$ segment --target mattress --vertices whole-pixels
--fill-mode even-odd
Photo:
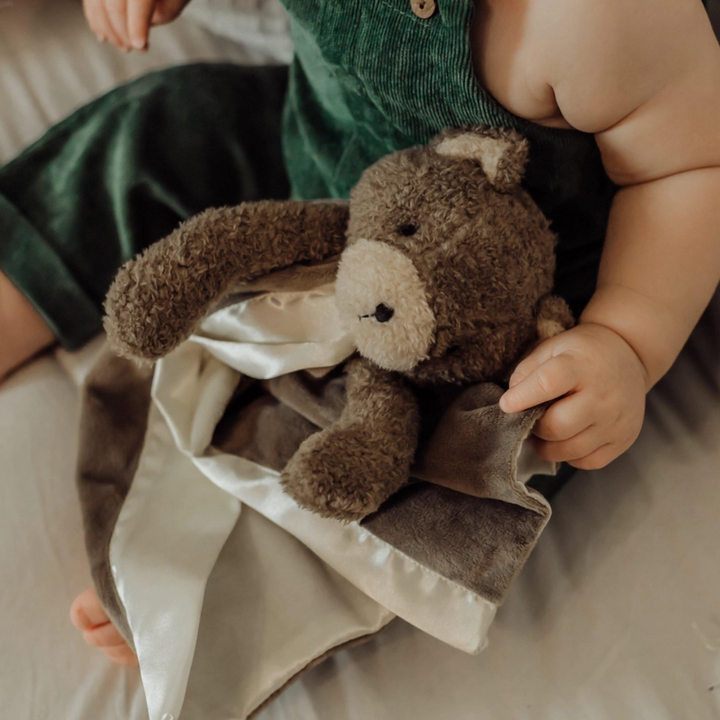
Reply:
[[[575,720],[711,720],[720,714],[720,295],[712,303],[675,366],[649,395],[647,419],[640,438],[630,451],[604,470],[578,473],[553,502],[553,518],[491,628],[489,646],[478,656],[464,654],[397,619],[366,644],[341,652],[304,675],[257,716],[263,720]],[[74,483],[78,388],[98,346],[92,345],[79,353],[47,355],[15,374],[0,390],[0,704],[2,716],[16,720],[142,720],[148,715],[137,669],[116,667],[85,644],[66,618],[73,597],[90,585]],[[85,30],[78,3],[71,0],[26,0],[0,6],[0,159],[7,160],[74,107],[118,83],[153,68],[195,60],[282,61],[282,53],[263,56],[254,48],[207,31],[216,22],[212,5],[198,15],[157,31],[150,54],[126,56],[99,42]],[[258,24],[257,31],[277,32],[278,26]]]

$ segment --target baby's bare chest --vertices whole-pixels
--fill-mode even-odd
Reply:
[[[508,110],[519,116],[543,125],[555,127],[571,127],[563,118],[557,104],[553,91],[543,74],[543,59],[530,39],[533,35],[527,25],[535,20],[531,9],[532,3],[525,0],[475,0],[475,14],[470,33],[474,70],[482,85]]]

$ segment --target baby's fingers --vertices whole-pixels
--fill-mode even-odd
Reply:
[[[611,443],[607,443],[597,449],[593,452],[579,459],[571,461],[568,464],[578,469],[585,470],[595,470],[605,467],[622,453],[622,448],[618,448],[618,446]]]
[[[530,375],[541,365],[551,358],[553,354],[554,343],[550,341],[546,341],[537,347],[517,365],[510,378],[508,387],[512,388]]]
[[[593,425],[600,419],[598,407],[586,393],[577,392],[553,403],[534,427],[533,434],[541,440],[555,442],[569,440]]]
[[[120,42],[118,46],[127,51],[131,49],[131,44],[128,31],[127,6],[129,2],[131,5],[134,0],[103,0],[103,4],[107,15],[108,20]]]
[[[83,0],[84,13],[91,29],[101,41],[109,41],[119,47],[124,49],[123,41],[116,34],[107,16],[103,0]]]
[[[572,464],[592,455],[607,444],[602,437],[596,426],[592,426],[569,439],[560,441],[544,441],[534,437],[533,446],[538,456],[549,462],[568,462]]]
[[[142,50],[146,48],[148,41],[148,36],[152,17],[156,4],[156,0],[135,0],[129,3],[127,18],[127,23],[129,38],[133,47],[138,50]]]
[[[586,470],[595,470],[605,467],[622,453],[624,448],[612,442],[603,443],[594,426],[569,440],[558,442],[548,442],[542,441],[535,437],[532,438],[533,446],[539,457],[551,462],[566,462],[577,469]]]
[[[163,25],[172,21],[178,17],[186,5],[188,4],[189,0],[157,0],[152,18],[152,25]]]
[[[541,364],[526,377],[509,389],[501,398],[499,402],[501,409],[507,413],[515,413],[555,399],[564,395],[576,388],[578,383],[577,370],[575,365],[567,355],[562,354],[550,358]]]

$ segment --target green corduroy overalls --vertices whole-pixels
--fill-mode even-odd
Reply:
[[[390,151],[425,142],[444,127],[478,124],[515,126],[529,137],[531,152],[525,186],[552,221],[559,238],[556,287],[577,313],[592,294],[614,186],[606,176],[593,137],[578,131],[544,128],[506,112],[478,83],[472,69],[469,35],[473,0],[438,0],[430,17],[418,17],[410,0],[284,0],[291,17],[297,55],[290,69],[197,64],[157,72],[115,90],[74,113],[0,171],[0,267],[31,300],[67,348],[77,348],[101,329],[101,306],[107,288],[119,264],[170,231],[182,220],[204,208],[266,198],[345,198],[365,167]]]

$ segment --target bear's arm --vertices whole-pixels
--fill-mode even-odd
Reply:
[[[542,342],[573,327],[575,323],[574,319],[566,302],[560,297],[551,295],[547,295],[540,299],[537,310],[537,327],[538,341]]]
[[[146,249],[143,254],[125,264],[118,273],[108,293],[105,304],[105,328],[111,343],[119,354],[144,360],[155,360],[167,354],[188,337],[210,308],[236,283],[249,281],[299,262],[323,259],[340,252],[344,248],[348,214],[347,204],[330,202],[261,201],[206,211],[183,223],[170,235]]]

